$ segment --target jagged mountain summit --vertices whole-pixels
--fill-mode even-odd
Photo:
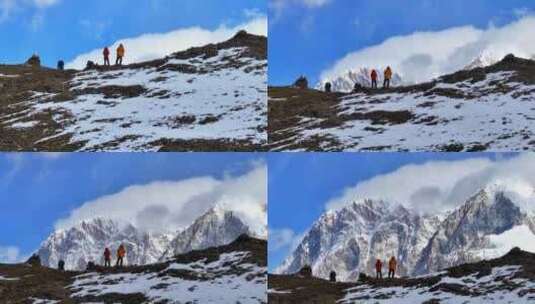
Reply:
[[[535,145],[535,130],[532,123],[533,110],[528,106],[530,101],[535,100],[535,61],[509,55],[491,66],[461,71],[440,77],[430,82],[414,85],[374,90],[366,88],[354,93],[327,93],[315,90],[304,90],[287,87],[269,87],[269,144],[272,151],[487,151],[510,151],[533,150]]]
[[[327,82],[331,83],[331,87],[332,91],[337,92],[349,93],[353,91],[356,83],[364,87],[371,87],[371,68],[361,68],[356,70],[349,70],[345,73],[333,78],[329,79],[324,79],[320,81],[316,87],[317,90],[323,90]],[[398,73],[394,73],[392,77],[390,85],[393,86],[399,86],[404,84],[402,77]],[[384,76],[381,69],[376,69],[378,72],[378,85],[380,88],[383,84]]]
[[[448,267],[479,261],[500,256],[515,246],[525,246],[526,240],[535,241],[535,216],[531,210],[524,208],[524,202],[518,201],[515,194],[508,191],[504,187],[491,185],[478,192],[459,207],[443,214],[433,215],[419,215],[414,211],[399,205],[389,204],[383,201],[367,200],[356,202],[337,211],[329,211],[323,215],[314,223],[301,242],[275,272],[285,274],[296,273],[306,265],[310,265],[315,276],[328,279],[330,271],[335,271],[339,279],[345,281],[355,281],[361,273],[374,274],[374,261],[378,258],[386,260],[395,255],[399,262],[398,273],[403,276],[412,276],[432,273]],[[533,204],[535,197],[532,193],[529,200]]]
[[[133,304],[156,303],[232,303],[263,304],[267,303],[267,242],[242,235],[227,245],[210,248],[178,255],[164,262],[139,266],[129,266],[122,268],[108,268],[96,267],[92,271],[76,272],[62,272],[50,268],[26,264],[4,265],[0,264],[0,290],[3,302],[10,303],[126,303]]]
[[[169,257],[194,250],[203,249],[222,244],[228,244],[242,234],[252,235],[249,228],[239,217],[235,212],[222,209],[220,206],[216,206],[194,221],[194,223],[176,235],[171,241],[163,254],[164,257]]]
[[[384,304],[388,303],[427,304],[431,303],[444,304],[472,303],[476,304],[483,303],[530,303],[535,301],[535,254],[523,251],[518,248],[514,248],[509,252],[501,257],[476,263],[469,263],[446,269],[440,272],[413,278],[404,278],[377,280],[365,275],[360,276],[357,283],[335,283],[316,278],[307,278],[296,275],[269,275],[269,301],[289,303],[309,303],[313,300],[321,299],[325,303],[369,303]]]
[[[267,83],[267,38],[248,34],[242,31],[228,41],[195,48],[171,54],[165,58],[117,67],[97,67],[83,71],[62,71],[22,65],[0,65],[0,149],[15,151],[22,150],[113,151],[138,151],[177,150],[181,151],[208,150],[256,150],[267,142],[267,101],[265,96]]]
[[[258,237],[240,217],[238,213],[217,206],[208,210],[185,229],[162,233],[152,233],[143,231],[128,223],[120,223],[111,219],[97,218],[83,221],[73,227],[53,232],[41,245],[37,252],[44,266],[56,268],[60,259],[65,261],[65,268],[73,270],[85,270],[88,262],[93,262],[99,265],[103,265],[103,252],[106,247],[111,249],[113,258],[120,243],[126,247],[126,263],[130,265],[143,265],[161,262],[171,259],[176,255],[185,253],[190,251],[228,244],[243,234]]]

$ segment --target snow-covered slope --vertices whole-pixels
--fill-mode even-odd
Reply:
[[[61,149],[135,151],[174,150],[224,150],[247,149],[265,144],[267,140],[267,102],[266,98],[267,76],[266,38],[241,32],[229,41],[172,54],[162,59],[118,67],[92,69],[80,72],[67,71],[63,73],[41,69],[34,70],[21,68],[20,77],[0,77],[0,88],[5,84],[13,91],[5,94],[20,96],[9,108],[0,113],[0,126],[15,133],[31,134],[35,139],[28,149],[54,144],[55,150]],[[50,82],[57,77],[67,77],[68,81],[43,84],[44,80]],[[21,86],[18,81],[28,83]]]
[[[323,79],[315,88],[319,90],[323,90],[327,82],[331,83],[331,90],[334,92],[344,92],[348,93],[353,91],[355,84],[359,84],[364,87],[371,87],[371,73],[372,69],[368,68],[361,68],[357,70],[350,70],[343,74],[338,76],[331,79]],[[393,86],[399,86],[404,84],[402,78],[398,73],[394,73],[392,77],[390,85]],[[380,71],[383,69],[375,69],[378,71],[378,87],[382,87],[384,79],[384,75]]]
[[[270,148],[276,151],[475,151],[518,151],[535,149],[535,129],[532,122],[535,115],[535,108],[528,106],[535,98],[535,62],[508,56],[492,66],[447,75],[428,83],[385,90],[366,90],[352,94],[327,94],[317,91],[286,88],[270,88]]]
[[[7,265],[0,264],[0,290],[3,303],[128,303],[132,304],[159,303],[240,303],[254,304],[267,303],[267,244],[265,240],[254,239],[244,235],[239,237],[228,245],[215,247],[176,256],[172,259],[161,263],[139,266],[129,266],[122,268],[103,268],[98,266],[90,271],[78,272],[61,272],[54,269],[27,264]]]
[[[297,275],[269,275],[268,301],[278,303],[310,303],[318,299],[325,300],[319,303],[340,303],[347,304],[360,303],[393,304],[467,304],[498,303],[502,304],[531,303],[535,300],[535,254],[515,248],[499,258],[470,264],[465,264],[450,268],[440,272],[413,278],[375,279],[365,275],[359,276],[358,280],[350,283],[332,282],[315,278],[308,278]]]
[[[109,247],[114,257],[116,251],[120,244],[124,244],[127,252],[126,259],[126,264],[139,265],[148,264],[157,262],[162,256],[166,248],[172,239],[174,235],[173,233],[162,233],[162,234],[142,232],[132,225],[124,225],[112,220],[101,218],[97,218],[91,220],[83,221],[71,228],[66,230],[59,230],[54,232],[42,243],[40,248],[37,253],[40,256],[42,264],[49,267],[56,268],[59,260],[65,260],[65,269],[78,270],[86,269],[87,263],[91,261],[99,264],[103,264],[103,256],[104,248]]]
[[[356,202],[339,210],[326,212],[312,226],[299,245],[277,269],[276,273],[295,273],[306,265],[311,265],[314,276],[328,279],[330,271],[335,271],[339,279],[344,281],[355,280],[361,272],[370,274],[374,272],[374,260],[379,258],[385,261],[394,256],[399,260],[398,274],[410,276],[430,273],[452,266],[500,256],[516,245],[526,250],[535,249],[529,242],[535,240],[535,218],[530,208],[525,208],[526,202],[535,203],[535,196],[532,188],[530,193],[518,193],[519,188],[513,185],[508,187],[495,183],[491,183],[454,210],[433,216],[419,215],[411,210],[381,201],[367,200]]]

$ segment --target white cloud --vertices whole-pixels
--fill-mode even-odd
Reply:
[[[16,263],[21,261],[22,257],[20,254],[20,251],[18,247],[12,246],[0,246],[0,263]]]
[[[60,0],[34,0],[33,2],[37,7],[42,8],[54,5],[60,2],[58,1]]]
[[[61,0],[0,0],[0,22],[7,20],[11,16],[13,12],[27,8],[35,8],[42,11],[44,9],[51,6],[58,4]],[[37,15],[32,18],[30,26],[32,27],[39,26],[43,21],[44,17],[41,15],[37,16]]]
[[[245,30],[250,33],[260,35],[267,36],[267,19],[264,15],[263,17],[257,17],[243,24],[233,27],[222,25],[218,28],[214,30],[209,30],[198,27],[184,28],[165,33],[155,33],[145,34],[137,37],[122,39],[115,42],[110,46],[110,50],[114,50],[118,47],[119,43],[124,43],[126,50],[125,63],[139,62],[154,59],[161,58],[172,53],[190,48],[224,41],[230,38],[240,30]],[[66,64],[66,68],[83,69],[89,60],[96,62],[102,62],[102,49],[100,48],[78,56]]]
[[[78,208],[70,212],[69,217],[58,220],[55,225],[57,229],[67,228],[82,220],[98,217],[104,217],[132,223],[142,229],[149,231],[173,230],[183,228],[190,224],[198,217],[216,204],[221,204],[240,214],[255,231],[261,231],[265,236],[267,223],[266,215],[267,193],[267,169],[265,164],[257,164],[254,168],[242,176],[217,179],[209,176],[192,178],[179,181],[164,181],[154,182],[150,184],[130,186],[117,193],[98,198],[84,203]]]
[[[270,0],[268,5],[273,14],[270,19],[270,24],[275,24],[281,18],[283,14],[289,7],[296,6],[300,6],[309,9],[314,9],[322,7],[332,2],[332,0]]]
[[[535,55],[535,45],[532,38],[535,34],[535,16],[523,16],[516,21],[501,27],[495,27],[491,25],[485,29],[479,29],[472,26],[457,27],[433,32],[416,32],[409,35],[392,37],[378,45],[368,47],[348,54],[337,62],[331,67],[321,73],[320,79],[325,80],[331,79],[350,70],[365,67],[372,67],[382,69],[389,65],[408,82],[420,82],[430,80],[439,76],[456,71],[465,67],[481,54],[487,57],[502,59],[507,54],[512,53],[520,57],[530,57]]]
[[[475,158],[457,161],[432,161],[418,165],[410,165],[404,166],[391,173],[377,176],[348,188],[339,196],[327,201],[326,209],[338,209],[357,200],[367,198],[381,199],[405,205],[423,213],[429,213],[451,209],[465,202],[465,200],[482,188],[491,184],[507,185],[505,190],[514,192],[521,208],[535,209],[534,193],[535,185],[535,154],[522,154],[511,159],[494,161],[484,158]]]
[[[270,252],[280,251],[289,252],[293,251],[297,247],[304,237],[305,233],[298,234],[291,229],[287,228],[278,229],[270,228],[269,231],[269,235],[268,248]]]

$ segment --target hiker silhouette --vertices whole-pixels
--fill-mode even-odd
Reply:
[[[384,79],[383,86],[384,88],[388,88],[390,87],[390,83],[392,76],[392,71],[389,65],[385,70],[384,73]]]
[[[104,65],[105,66],[110,66],[110,60],[109,58],[110,52],[108,47],[106,47],[103,49]]]
[[[107,246],[104,251],[104,266],[107,267],[111,267],[111,252],[109,248]]]
[[[388,276],[389,278],[393,278],[395,277],[395,273],[397,266],[397,261],[394,256],[392,256],[389,262],[389,271]]]
[[[116,266],[121,267],[123,266],[125,254],[126,254],[126,251],[123,245],[121,244],[118,249],[117,252],[117,257]]]
[[[377,88],[377,79],[378,75],[376,70],[374,68],[371,72],[371,76],[370,74],[371,80],[371,88]]]
[[[375,264],[376,272],[376,278],[378,279],[382,279],[382,268],[383,264],[381,260],[379,259],[377,259]]]
[[[116,65],[122,65],[123,61],[123,57],[125,56],[125,48],[123,44],[121,43],[118,47],[116,51],[117,53]]]

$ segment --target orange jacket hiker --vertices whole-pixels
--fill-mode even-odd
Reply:
[[[396,257],[391,257],[390,261],[389,262],[389,270],[394,271],[395,271],[397,266],[397,262],[395,258]]]
[[[392,77],[392,71],[390,67],[387,67],[385,71],[384,72],[384,78],[390,80]]]
[[[124,257],[126,253],[126,251],[123,245],[120,245],[118,249],[117,254],[119,258],[124,258]]]
[[[123,45],[124,44],[120,44],[118,48],[117,49],[117,56],[120,57],[124,57],[125,53],[125,49]]]

